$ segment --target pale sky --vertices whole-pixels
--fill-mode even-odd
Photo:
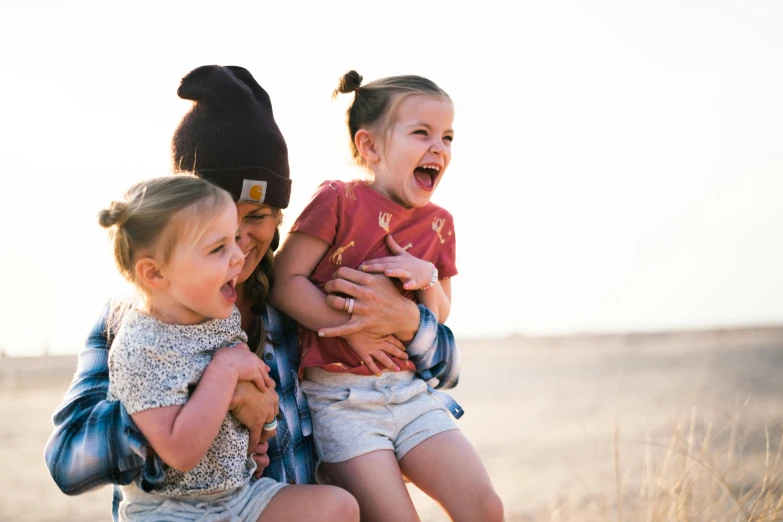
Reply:
[[[354,68],[368,80],[395,74],[419,74],[431,78],[452,95],[456,108],[453,160],[433,200],[454,214],[458,248],[452,313],[448,323],[458,337],[723,327],[783,322],[783,5],[776,1],[608,1],[514,2],[488,1],[466,4],[418,1],[376,3],[226,2],[87,3],[4,1],[0,6],[0,134],[5,179],[0,194],[0,290],[0,347],[12,355],[77,352],[106,299],[123,288],[95,213],[135,181],[169,172],[170,136],[189,104],[175,96],[180,78],[199,64],[246,66],[271,96],[277,121],[288,142],[294,191],[283,229],[288,228],[322,179],[351,179],[362,174],[350,164],[343,114],[350,97],[329,99],[340,75]]]

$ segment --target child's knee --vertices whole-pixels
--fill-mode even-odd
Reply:
[[[330,488],[329,497],[329,501],[321,519],[323,522],[358,522],[360,519],[359,505],[354,496],[344,489],[334,486],[326,486]]]
[[[504,507],[502,501],[495,491],[491,488],[484,491],[480,496],[478,500],[478,506],[482,514],[481,521],[492,522],[496,521],[501,522],[504,520]]]

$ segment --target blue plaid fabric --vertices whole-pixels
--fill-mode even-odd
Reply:
[[[105,400],[109,384],[108,367],[108,349],[114,336],[106,330],[108,308],[93,328],[80,355],[76,373],[69,389],[53,417],[54,431],[46,446],[44,455],[47,466],[58,487],[67,495],[76,495],[108,484],[127,485],[141,474],[143,484],[152,487],[163,478],[163,464],[158,457],[148,455],[147,442],[121,404]],[[280,397],[280,412],[277,436],[269,440],[270,466],[264,470],[264,476],[283,482],[313,485],[315,462],[310,413],[297,379],[298,344],[296,323],[269,305],[263,310],[262,316],[272,341],[265,346],[263,356],[277,385],[276,390]],[[419,331],[406,350],[424,379],[437,379],[436,388],[449,388],[457,384],[459,369],[457,348],[450,330],[436,321],[434,313],[419,305],[421,315]],[[121,495],[120,490],[115,486],[113,508],[115,522]]]

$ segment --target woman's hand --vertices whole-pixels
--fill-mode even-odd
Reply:
[[[265,468],[269,466],[270,462],[270,459],[267,453],[269,444],[265,441],[259,443],[252,451],[250,455],[256,463],[257,467],[254,473],[256,479],[261,477]]]
[[[326,337],[342,337],[362,331],[380,336],[394,335],[402,341],[410,341],[418,330],[420,318],[418,307],[413,301],[402,296],[389,278],[383,275],[365,273],[342,266],[334,273],[334,278],[325,284],[325,289],[328,294],[343,294],[355,299],[351,320],[339,326],[319,329],[319,335]],[[340,295],[327,295],[326,300],[327,304],[336,310],[346,310],[347,298]]]
[[[404,346],[400,340],[393,336],[381,336],[361,331],[347,335],[344,338],[347,343],[359,357],[373,374],[380,375],[381,371],[376,363],[376,361],[388,369],[399,371],[400,369],[395,362],[390,359],[389,355],[404,359],[408,358]]]
[[[237,384],[229,408],[230,413],[242,424],[250,430],[248,453],[257,452],[256,448],[260,442],[265,441],[276,433],[276,429],[270,432],[263,431],[263,424],[272,423],[279,411],[278,396],[276,392],[270,388],[265,392],[260,391],[253,382],[243,381]]]
[[[394,255],[390,257],[384,257],[367,261],[360,266],[361,271],[375,273],[382,273],[389,277],[400,279],[403,283],[404,288],[411,291],[418,290],[429,285],[432,279],[433,271],[432,264],[426,261],[417,258],[403,250],[389,234],[386,238],[387,245]]]

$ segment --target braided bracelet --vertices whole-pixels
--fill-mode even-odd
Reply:
[[[430,264],[432,268],[432,276],[430,282],[425,286],[419,289],[423,291],[431,288],[437,283],[438,279],[438,270],[433,263],[430,263]]]

